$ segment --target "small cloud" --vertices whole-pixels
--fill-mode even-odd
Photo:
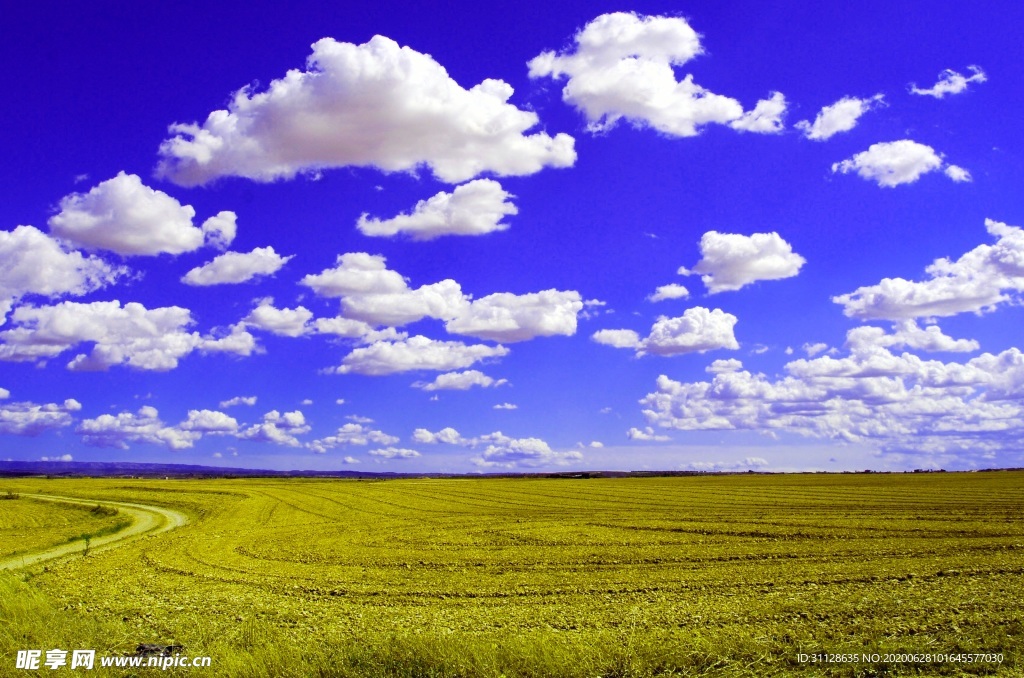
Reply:
[[[967,68],[974,74],[968,77],[950,69],[946,69],[939,74],[939,79],[933,87],[926,89],[919,88],[912,82],[909,87],[909,91],[913,94],[931,96],[940,100],[948,95],[958,94],[966,90],[971,82],[983,83],[988,79],[980,67],[972,65]]]
[[[301,405],[308,406],[313,404],[313,400],[307,398],[301,401]]]
[[[660,435],[655,433],[652,427],[648,426],[643,430],[634,427],[629,429],[627,432],[627,438],[634,440],[641,441],[662,442],[669,441],[670,437],[666,435]]]
[[[813,343],[815,344],[805,343],[802,347],[809,357],[813,357],[818,354],[828,350],[828,345],[824,343]]]
[[[257,401],[257,396],[239,396],[220,402],[219,404],[221,408],[225,408],[240,405],[254,406]]]
[[[929,146],[907,139],[872,144],[867,150],[832,165],[832,172],[844,174],[854,172],[863,179],[876,182],[879,186],[889,188],[904,184],[914,183],[923,175],[943,168],[944,162],[941,155]],[[954,165],[947,165],[945,173],[950,179],[959,182],[968,180],[970,175],[966,170]]]
[[[344,418],[349,420],[360,424],[364,424],[373,423],[374,419],[358,415],[349,415]]]
[[[498,404],[493,406],[493,409],[498,410],[514,410],[518,409],[518,406],[514,404],[505,402],[507,403]]]
[[[69,462],[74,460],[71,454],[65,454],[58,457],[54,457],[42,456],[39,460],[46,462]]]

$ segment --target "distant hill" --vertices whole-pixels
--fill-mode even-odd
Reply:
[[[405,476],[420,476],[424,474],[410,474],[361,472],[345,470],[331,471],[292,470],[286,471],[259,469],[231,468],[198,465],[120,462],[0,461],[0,476],[33,476],[38,475],[61,476],[116,476],[157,477],[195,477],[256,476],[304,477],[381,478]]]

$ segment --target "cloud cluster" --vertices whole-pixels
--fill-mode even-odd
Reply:
[[[431,382],[416,382],[412,386],[426,391],[449,390],[468,390],[475,386],[486,388],[498,387],[508,383],[506,379],[495,379],[477,370],[468,370],[460,372],[449,372],[439,375]]]
[[[364,446],[371,443],[383,445],[392,445],[399,442],[399,438],[387,434],[381,431],[371,429],[359,423],[350,423],[342,426],[333,435],[309,442],[307,447],[318,454],[322,454],[335,447],[353,445]]]
[[[816,117],[813,123],[805,120],[795,124],[796,128],[801,130],[806,138],[818,141],[824,141],[837,134],[851,130],[855,127],[860,117],[870,110],[884,104],[884,97],[881,93],[866,99],[849,96],[844,97],[833,104],[823,107]]]
[[[510,201],[514,196],[504,190],[498,182],[490,179],[479,179],[456,187],[452,193],[441,192],[427,200],[419,201],[410,213],[383,220],[370,217],[364,213],[357,222],[357,228],[364,234],[370,236],[391,236],[404,233],[414,240],[432,240],[445,235],[479,235],[506,230],[509,226],[503,219],[518,212],[516,206]]]
[[[283,414],[275,409],[265,414],[261,423],[252,425],[242,430],[237,434],[239,438],[275,444],[290,447],[301,447],[300,443],[296,436],[308,433],[311,429],[301,411],[297,410]]]
[[[137,255],[180,254],[198,249],[208,240],[214,245],[223,247],[230,243],[235,233],[234,213],[221,212],[201,227],[193,226],[194,209],[188,205],[183,205],[167,194],[144,185],[137,175],[120,172],[117,176],[99,184],[85,194],[72,193],[61,200],[59,213],[49,219],[48,224],[54,235],[83,247],[109,250],[125,256]]]
[[[298,173],[347,166],[371,166],[387,172],[410,171],[425,165],[442,181],[460,183],[487,171],[500,175],[533,175],[546,166],[569,167],[575,162],[574,140],[566,134],[525,133],[538,124],[538,116],[507,103],[514,90],[505,82],[491,79],[465,90],[433,58],[378,35],[361,46],[325,38],[315,42],[305,70],[292,70],[261,93],[246,87],[235,93],[226,110],[212,111],[203,124],[174,124],[169,129],[175,136],[161,143],[158,174],[184,186],[203,184],[221,176],[240,176],[263,182],[293,177]]]
[[[803,436],[869,443],[886,452],[911,452],[925,454],[962,454],[977,461],[1003,450],[1019,451],[1024,427],[1024,356],[1016,347],[995,355],[986,353],[962,363],[925,360],[910,353],[894,354],[887,346],[891,341],[882,333],[873,335],[881,341],[872,343],[870,333],[851,333],[849,356],[838,358],[828,356],[792,361],[785,366],[786,376],[776,379],[744,370],[717,372],[710,381],[687,383],[659,376],[656,390],[641,400],[646,418],[652,425],[681,430],[717,430],[740,429],[767,432],[792,432]]]
[[[208,263],[190,270],[180,279],[183,283],[195,286],[208,286],[222,284],[235,284],[247,282],[259,276],[274,275],[295,255],[283,257],[277,254],[272,247],[256,248],[249,253],[227,252],[218,256]]]
[[[69,399],[60,404],[54,403],[40,404],[29,402],[0,403],[0,434],[35,436],[47,431],[67,427],[72,423],[72,413],[81,410],[81,405],[77,400]],[[7,399],[10,394],[6,389],[0,389],[0,399]]]
[[[294,309],[279,309],[273,306],[273,298],[265,298],[260,300],[257,306],[241,321],[248,327],[255,327],[280,336],[297,337],[306,334],[310,331],[310,322],[314,314],[304,307],[300,306]]]
[[[681,299],[689,297],[689,291],[684,286],[674,283],[663,285],[658,287],[653,294],[648,297],[648,301],[657,302],[674,299]]]
[[[479,454],[471,459],[472,464],[482,468],[495,467],[511,468],[520,467],[563,466],[580,460],[584,457],[579,451],[573,450],[561,452],[552,450],[544,440],[537,438],[513,438],[498,432],[471,438],[465,438],[456,430],[449,427],[434,433],[422,428],[414,430],[413,440],[422,444],[436,444],[441,443],[472,448],[482,448]]]
[[[240,405],[252,406],[256,404],[257,400],[257,396],[239,396],[226,400],[219,403],[220,407],[225,408]]]
[[[584,305],[578,292],[553,290],[517,295],[509,293],[496,293],[474,300],[464,293],[456,281],[448,279],[412,289],[400,274],[387,268],[384,257],[365,253],[345,253],[338,257],[335,267],[303,278],[300,282],[323,297],[341,297],[342,317],[375,325],[400,326],[426,318],[434,318],[445,322],[445,329],[450,333],[508,343],[528,340],[540,336],[573,335],[577,328],[577,317]]]
[[[581,111],[594,131],[610,129],[622,118],[638,126],[648,126],[669,135],[683,137],[696,135],[706,124],[724,124],[738,130],[762,133],[780,133],[786,106],[785,97],[777,91],[746,113],[738,100],[714,93],[696,84],[690,74],[677,81],[675,70],[702,53],[700,37],[684,19],[676,17],[646,16],[620,12],[601,15],[586,25],[574,38],[574,49],[563,53],[545,52],[528,62],[530,78],[548,77],[567,80],[562,92],[563,100]]]
[[[931,96],[938,99],[942,99],[948,95],[958,94],[966,90],[969,84],[974,82],[981,83],[986,81],[986,75],[980,67],[972,65],[967,68],[973,73],[968,77],[950,69],[946,69],[939,74],[939,79],[933,87],[926,89],[919,88],[912,82],[909,87],[909,91],[914,94],[919,95]]]
[[[13,328],[0,333],[0,360],[15,361],[37,361],[52,358],[82,343],[93,343],[91,353],[77,355],[66,367],[76,371],[105,370],[112,366],[124,364],[138,369],[163,371],[175,368],[181,358],[195,351],[231,353],[248,356],[255,350],[255,338],[237,326],[226,337],[205,336],[185,330],[194,323],[189,310],[179,307],[147,308],[131,301],[123,306],[117,300],[106,302],[79,303],[67,302],[45,307],[21,306],[11,316]]]
[[[484,359],[502,357],[508,354],[509,350],[503,346],[469,345],[453,341],[440,341],[417,335],[404,340],[394,341],[378,341],[364,347],[357,348],[344,357],[341,365],[334,370],[340,374],[352,373],[377,376],[417,370],[448,371],[466,368]]]
[[[136,412],[121,412],[115,415],[105,414],[81,421],[76,428],[84,443],[94,446],[128,449],[130,443],[139,443],[161,445],[173,450],[188,449],[205,436],[226,436],[293,447],[302,445],[296,437],[312,430],[301,411],[281,413],[276,410],[266,413],[260,423],[244,426],[231,416],[216,410],[189,410],[186,419],[175,425],[166,424],[160,417],[157,408],[145,405]]]
[[[27,295],[38,295],[52,298],[64,295],[80,296],[113,283],[128,272],[126,268],[112,266],[96,256],[84,256],[79,252],[69,250],[58,241],[31,226],[18,226],[12,231],[0,231],[0,326],[6,322],[6,316],[16,302]]]
[[[409,459],[421,456],[418,451],[405,448],[389,447],[371,450],[369,454],[380,459]]]
[[[631,330],[601,330],[592,334],[592,339],[598,343],[615,347],[635,349],[638,356],[649,354],[665,356],[708,351],[724,348],[734,350],[740,348],[734,334],[734,327],[738,319],[733,315],[718,309],[711,310],[703,307],[695,307],[685,310],[682,316],[674,318],[662,316],[657,319],[646,338],[641,339],[637,333]]]
[[[971,180],[970,173],[962,167],[944,163],[942,156],[929,146],[908,139],[872,144],[867,150],[832,165],[832,172],[846,174],[852,172],[883,187],[892,187],[917,181],[922,175],[941,169],[954,182],[966,182]]]
[[[641,430],[635,427],[630,428],[626,434],[628,439],[647,442],[665,442],[671,440],[669,436],[662,434],[657,434],[652,427],[648,426]]]
[[[200,430],[187,430],[179,426],[168,426],[160,419],[158,410],[150,406],[143,406],[137,413],[123,412],[116,415],[104,414],[95,418],[82,420],[76,429],[85,444],[98,447],[109,447],[128,450],[129,443],[143,443],[163,445],[172,450],[189,449],[203,436]]]
[[[700,246],[702,258],[692,269],[680,268],[679,275],[699,274],[710,294],[738,290],[745,286],[761,280],[777,280],[796,276],[806,260],[792,250],[792,246],[776,233],[755,233],[749,236],[708,231],[701,237]]]
[[[856,318],[902,320],[921,318],[950,316],[966,312],[982,313],[1019,299],[1019,293],[1024,291],[1024,229],[986,218],[985,224],[987,231],[998,239],[993,245],[980,245],[954,261],[947,258],[938,259],[925,269],[928,278],[921,281],[911,281],[901,278],[887,278],[875,285],[861,287],[850,293],[834,297],[832,301],[842,305],[845,315]]]

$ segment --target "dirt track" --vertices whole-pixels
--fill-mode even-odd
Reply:
[[[87,506],[101,505],[117,508],[121,515],[128,516],[132,522],[129,526],[115,533],[92,539],[89,545],[90,554],[116,547],[138,538],[171,530],[189,523],[186,514],[168,508],[104,500],[92,500],[51,495],[33,494],[22,496],[27,499],[47,501]],[[84,551],[86,542],[77,540],[34,552],[0,559],[0,571],[22,568]]]

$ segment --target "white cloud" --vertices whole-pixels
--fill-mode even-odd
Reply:
[[[257,396],[240,396],[219,402],[220,407],[225,408],[240,405],[254,406],[257,401]]]
[[[660,317],[654,324],[648,337],[642,341],[638,349],[638,354],[649,353],[659,355],[670,355],[695,352],[703,352],[720,348],[735,349],[740,348],[732,331],[738,319],[734,315],[724,312],[719,309],[710,310],[701,306],[685,310],[683,316],[675,318]]]
[[[309,322],[312,318],[312,312],[301,306],[294,309],[279,309],[273,306],[273,298],[261,299],[258,305],[242,322],[247,326],[256,327],[280,336],[297,337],[307,334],[310,330]]]
[[[262,182],[335,167],[368,165],[387,172],[410,171],[426,165],[444,182],[459,183],[487,171],[500,175],[529,175],[547,166],[568,167],[575,162],[574,140],[566,134],[524,133],[538,124],[538,115],[506,103],[514,91],[505,81],[488,79],[466,91],[431,57],[377,35],[364,45],[356,45],[325,38],[313,43],[306,70],[292,70],[261,93],[246,87],[236,92],[226,110],[212,111],[203,124],[174,124],[169,129],[176,136],[161,143],[158,174],[186,186],[206,183],[219,176],[242,176]]]
[[[15,302],[28,295],[38,295],[52,298],[66,295],[80,296],[113,283],[128,272],[126,268],[112,266],[98,257],[84,256],[79,252],[68,250],[59,242],[31,226],[18,226],[12,231],[0,231],[0,325],[4,324],[7,314]]]
[[[498,432],[471,438],[463,437],[458,431],[449,427],[433,433],[426,429],[416,429],[413,435],[413,441],[423,444],[436,444],[441,443],[472,448],[484,448],[479,455],[469,460],[475,465],[481,467],[499,467],[510,468],[519,467],[559,466],[568,464],[582,459],[584,455],[574,450],[563,452],[552,450],[546,442],[538,438],[513,438]]]
[[[546,51],[528,62],[530,78],[568,78],[562,93],[563,100],[585,114],[592,131],[611,129],[622,118],[637,126],[648,126],[672,136],[694,136],[706,123],[728,124],[739,130],[770,133],[781,131],[785,100],[781,93],[774,93],[745,115],[741,104],[734,99],[713,93],[694,83],[691,74],[677,81],[674,68],[682,66],[703,52],[699,36],[683,18],[639,16],[631,13],[612,13],[599,16],[576,34],[574,51],[559,54]]]
[[[498,404],[494,405],[492,409],[499,410],[518,410],[518,405],[506,402],[507,403]]]
[[[775,380],[747,371],[718,373],[708,382],[683,383],[661,375],[657,381],[657,389],[642,400],[645,415],[651,425],[682,430],[753,430],[767,433],[787,432],[809,437],[867,443],[886,453],[909,452],[919,454],[956,453],[974,461],[1001,450],[1019,450],[1024,427],[1024,354],[1014,347],[996,355],[986,353],[964,363],[924,360],[910,353],[897,354],[855,335],[848,357],[839,358],[828,356],[792,361],[785,366],[786,376]]]
[[[446,235],[480,235],[505,230],[510,226],[502,221],[506,216],[517,214],[518,210],[510,200],[513,196],[504,190],[498,182],[490,179],[479,179],[456,187],[452,193],[441,192],[427,200],[419,201],[410,213],[383,220],[370,217],[364,213],[357,222],[357,228],[367,236],[391,236],[402,233],[408,235],[414,240],[431,240]]]
[[[918,318],[950,316],[965,312],[980,313],[993,310],[999,305],[1013,303],[1021,297],[1017,293],[1024,291],[1024,230],[986,218],[985,225],[989,233],[999,239],[994,245],[979,245],[955,261],[945,258],[936,260],[924,270],[929,277],[922,281],[909,281],[902,278],[886,278],[876,285],[861,287],[851,293],[833,297],[834,302],[843,305],[845,314],[853,318],[904,320]]]
[[[183,205],[167,194],[145,186],[137,175],[121,173],[97,185],[86,194],[72,193],[61,200],[59,213],[50,218],[48,223],[54,235],[88,248],[106,249],[123,255],[155,255],[163,253],[176,254],[193,251],[203,246],[206,236],[216,245],[224,244],[230,231],[226,223],[233,223],[234,214],[222,212],[210,222],[206,230],[192,225],[195,210],[191,206]]]
[[[237,232],[237,215],[230,211],[221,211],[216,215],[207,219],[201,227],[208,244],[218,249],[225,249],[233,242]]]
[[[593,341],[600,344],[607,345],[617,348],[636,348],[640,346],[641,340],[638,333],[632,330],[624,329],[606,329],[595,332],[591,337]]]
[[[62,428],[70,425],[72,421],[71,413],[81,410],[81,404],[73,399],[67,399],[61,404],[52,403],[44,404],[38,404],[30,402],[21,402],[5,403],[0,406],[0,434],[35,436],[47,431]],[[9,396],[9,392],[4,389],[5,398]]]
[[[338,446],[357,445],[365,446],[371,443],[385,445],[390,445],[399,442],[399,438],[389,435],[378,430],[373,430],[359,423],[352,423],[341,426],[334,435],[309,442],[306,446],[317,453],[321,454]]]
[[[298,410],[282,414],[276,410],[272,410],[264,415],[262,423],[253,425],[238,433],[238,437],[261,442],[266,442],[291,447],[301,447],[300,443],[296,436],[307,433],[312,429],[307,423],[302,412]]]
[[[509,350],[503,346],[467,345],[460,342],[433,340],[423,336],[414,336],[406,340],[392,342],[382,341],[354,350],[343,359],[341,366],[336,369],[336,373],[354,373],[368,375],[383,375],[416,370],[448,371],[465,368],[483,359],[507,355]]]
[[[372,423],[375,421],[371,418],[359,415],[351,414],[353,415],[347,415],[345,418],[351,421],[362,424],[367,424]]]
[[[914,182],[924,174],[938,170],[943,167],[942,156],[929,146],[905,139],[897,141],[872,144],[867,151],[856,154],[851,158],[832,164],[832,172],[846,173],[855,172],[864,179],[874,181],[883,187],[891,187]],[[961,167],[949,165],[946,173],[952,180],[959,182],[969,180],[969,173]]]
[[[708,366],[705,369],[706,372],[714,374],[739,371],[742,367],[742,362],[736,359],[718,359],[714,361]]]
[[[65,454],[58,457],[54,457],[44,456],[40,457],[40,461],[49,462],[69,462],[73,461],[73,456],[70,454]]]
[[[492,294],[473,301],[445,324],[447,332],[507,343],[529,340],[539,336],[574,335],[577,328],[577,314],[584,308],[579,292],[552,290],[519,295],[508,293]]]
[[[425,391],[446,390],[467,390],[475,386],[485,388],[498,387],[508,383],[506,379],[495,379],[477,370],[469,370],[460,372],[449,372],[437,376],[433,382],[417,382],[412,385]]]
[[[937,325],[930,325],[922,328],[913,320],[904,320],[893,325],[893,334],[887,334],[883,329],[870,326],[863,326],[850,330],[847,334],[847,346],[856,349],[866,346],[878,346],[890,348],[906,348],[930,352],[973,352],[980,348],[979,341],[966,339],[955,339],[944,334]]]
[[[943,98],[948,95],[958,94],[966,90],[971,82],[981,83],[986,81],[986,75],[980,67],[972,65],[967,68],[972,72],[970,78],[950,69],[946,69],[939,74],[939,78],[935,85],[928,89],[920,89],[912,82],[909,87],[909,91],[914,94],[931,96],[938,99]]]
[[[365,253],[347,253],[339,256],[335,267],[303,278],[301,284],[311,287],[319,296],[341,297],[342,317],[375,325],[401,326],[426,318],[442,319],[448,332],[508,343],[528,340],[539,336],[572,335],[576,331],[578,315],[584,305],[578,292],[553,290],[524,294],[496,293],[475,300],[463,293],[460,284],[450,279],[412,289],[401,275],[387,268],[384,257]]]
[[[670,436],[655,433],[653,428],[649,426],[642,430],[635,427],[630,428],[627,432],[627,437],[632,440],[651,442],[663,442],[671,440]]]
[[[395,271],[387,269],[384,256],[355,252],[338,255],[335,268],[325,270],[318,274],[311,274],[304,277],[299,283],[311,288],[320,296],[333,298],[356,295],[402,293],[409,289],[404,278]]]
[[[357,464],[361,463],[359,459],[351,456],[345,456],[343,459],[343,463],[351,465],[353,464]]]
[[[85,444],[100,447],[111,447],[128,450],[129,443],[142,443],[163,445],[172,450],[191,448],[202,436],[202,432],[194,430],[184,430],[179,427],[168,426],[160,419],[157,409],[150,406],[143,406],[137,413],[123,412],[116,415],[104,414],[92,419],[84,419],[76,429]]]
[[[305,276],[299,283],[312,288],[320,297],[342,297],[343,314],[346,318],[376,325],[403,325],[428,317],[445,320],[454,318],[460,310],[468,307],[469,302],[456,281],[446,280],[412,290],[404,278],[395,271],[387,269],[384,257],[365,253],[347,253],[338,256],[336,266],[318,274]]]
[[[417,451],[403,448],[388,447],[386,448],[370,450],[369,455],[384,459],[408,459],[418,457],[422,455]]]
[[[750,456],[738,461],[730,462],[693,462],[683,465],[681,469],[710,472],[716,472],[759,469],[769,465],[768,461],[761,457]]]
[[[739,118],[730,122],[730,127],[737,130],[755,133],[780,133],[784,128],[783,118],[787,109],[787,103],[784,95],[777,91],[772,93],[769,98],[758,101],[753,110],[746,112]]]
[[[813,357],[818,354],[827,351],[829,347],[826,343],[819,342],[813,344],[805,343],[802,347],[809,357]]]
[[[740,348],[733,331],[737,317],[718,309],[710,310],[701,306],[685,310],[682,316],[674,318],[662,316],[657,319],[646,338],[640,339],[638,334],[631,330],[601,330],[591,336],[595,342],[619,348],[635,348],[638,357],[649,353],[664,356],[706,351],[725,348],[734,350]]]
[[[15,310],[11,317],[13,328],[0,333],[0,360],[19,361],[43,360],[54,357],[82,343],[91,342],[93,346],[90,354],[79,354],[67,365],[70,370],[105,370],[111,366],[123,364],[142,370],[169,370],[177,366],[179,359],[197,350],[205,352],[228,352],[247,356],[255,349],[252,336],[233,327],[231,335],[219,339],[185,331],[193,322],[189,310],[179,307],[147,308],[131,301],[123,306],[116,301],[84,303],[68,302],[46,307],[23,306]]]
[[[701,274],[701,279],[711,294],[727,291],[738,290],[745,286],[761,280],[777,280],[796,276],[806,260],[801,256],[792,251],[792,246],[776,233],[755,233],[749,236],[708,231],[701,237],[700,246],[702,258],[690,271],[682,267],[678,272],[683,275]]]
[[[367,323],[357,320],[341,317],[334,317],[332,318],[318,318],[313,321],[313,327],[317,333],[334,335],[340,337],[355,339],[362,339],[371,336],[375,334],[373,327]]]
[[[454,445],[468,445],[472,444],[470,440],[463,438],[458,431],[451,427],[447,427],[434,434],[427,429],[419,428],[414,431],[413,436],[413,441],[423,444],[433,444],[442,443]]]
[[[972,181],[972,177],[969,171],[959,166],[950,164],[945,167],[944,174],[956,183],[970,182]]]
[[[884,98],[882,94],[876,94],[875,96],[865,99],[850,96],[844,97],[833,104],[823,107],[812,123],[806,120],[796,123],[795,127],[803,131],[805,137],[812,140],[823,141],[828,139],[837,134],[851,130],[855,127],[860,117],[867,112],[884,104]]]
[[[186,420],[179,424],[180,429],[186,431],[196,431],[206,434],[228,434],[237,432],[239,428],[238,422],[232,417],[222,412],[203,409],[205,410],[190,410]]]
[[[295,255],[283,257],[277,254],[272,247],[256,248],[249,253],[227,252],[218,256],[208,263],[192,269],[181,278],[182,283],[197,286],[206,286],[222,284],[235,284],[249,281],[258,276],[273,275],[285,265]]]
[[[673,283],[657,287],[654,293],[647,298],[652,302],[658,302],[666,300],[688,298],[689,292],[684,286]]]

